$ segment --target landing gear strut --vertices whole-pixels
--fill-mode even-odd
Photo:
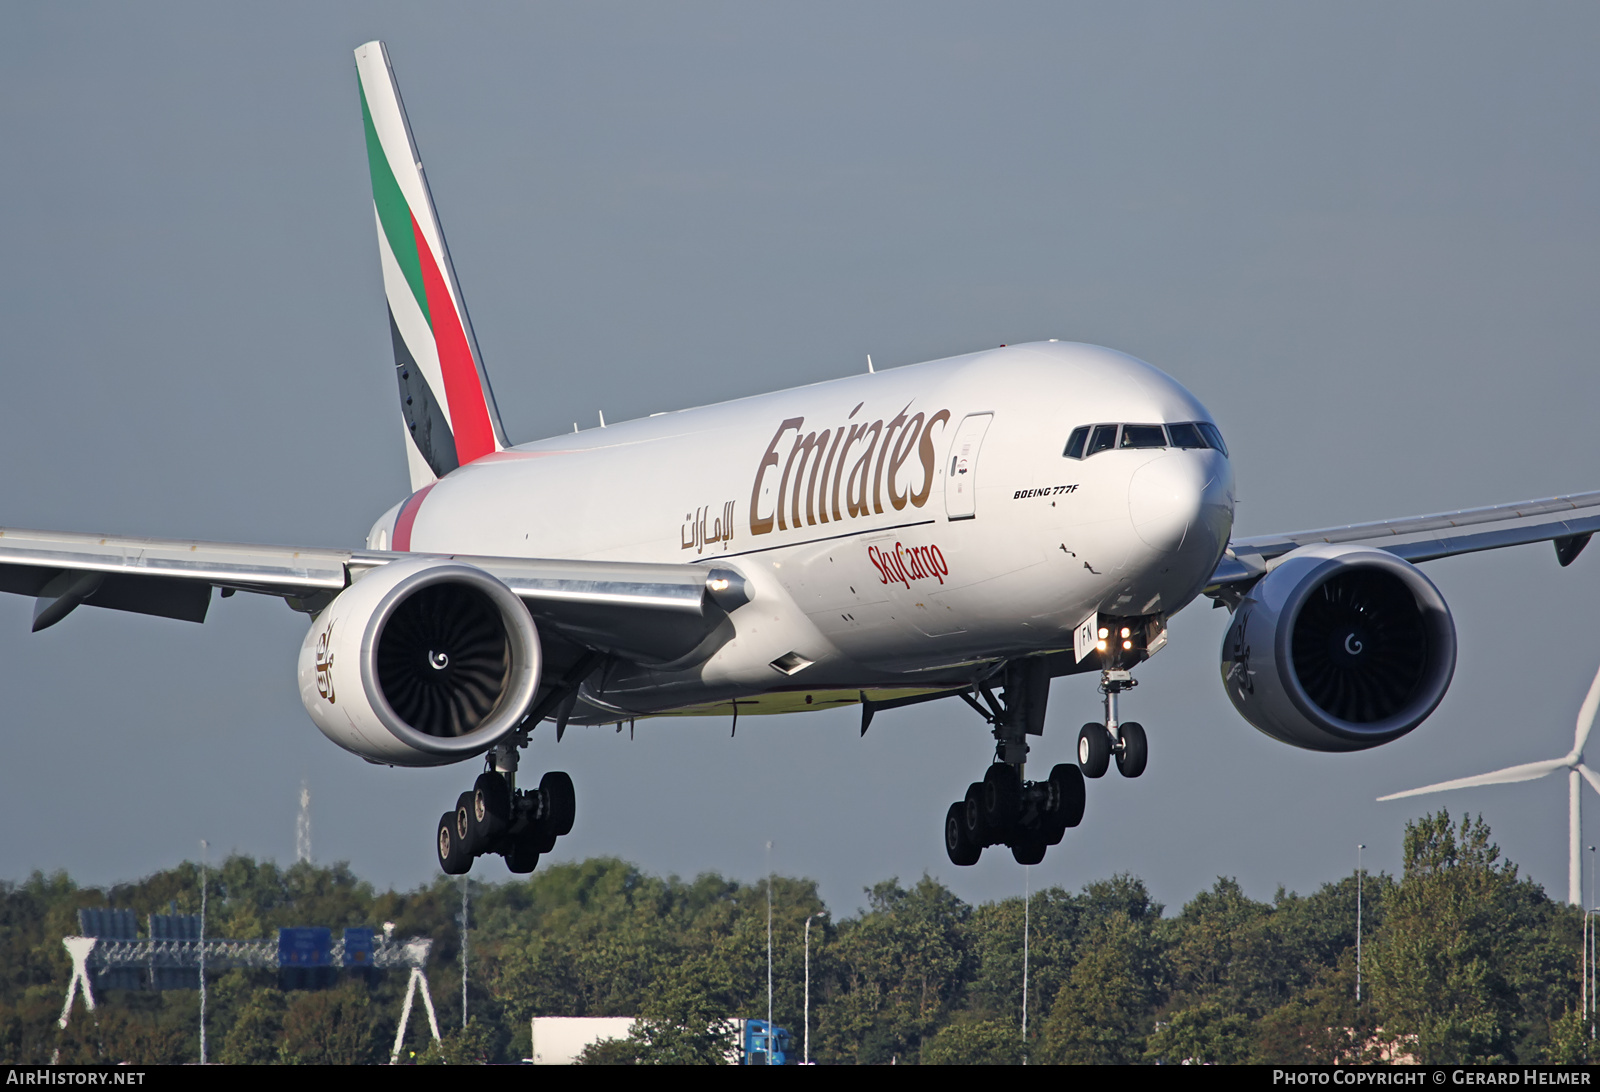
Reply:
[[[488,756],[489,769],[479,776],[471,790],[460,795],[456,809],[441,816],[436,832],[436,849],[439,866],[447,875],[467,874],[475,858],[488,853],[502,854],[511,873],[531,873],[542,854],[550,852],[557,838],[571,831],[575,815],[575,794],[570,776],[557,770],[545,774],[537,789],[516,789],[517,746],[510,742],[497,745]]]
[[[958,865],[973,865],[987,846],[1005,844],[1020,864],[1035,864],[1042,860],[1047,847],[1060,843],[1066,829],[1081,823],[1085,805],[1083,774],[1071,764],[1055,765],[1046,781],[1026,781],[1023,771],[1029,748],[1026,736],[1042,734],[1049,676],[1041,659],[1009,662],[1003,675],[1003,704],[987,685],[978,688],[988,708],[969,697],[968,701],[995,727],[996,759],[980,781],[970,785],[964,799],[949,806],[945,821],[945,844],[950,861]]]

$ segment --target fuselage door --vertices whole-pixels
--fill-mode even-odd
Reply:
[[[945,500],[947,519],[954,520],[975,518],[976,467],[983,438],[992,421],[992,412],[967,415],[957,429],[950,451],[945,484]]]

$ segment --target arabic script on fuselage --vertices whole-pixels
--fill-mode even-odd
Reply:
[[[680,550],[695,549],[699,555],[708,547],[721,543],[724,551],[733,538],[733,523],[734,501],[724,502],[720,514],[712,520],[709,506],[697,508],[694,513],[686,515],[680,530]]]

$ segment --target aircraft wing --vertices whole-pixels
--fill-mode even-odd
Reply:
[[[1600,527],[1600,492],[1591,492],[1422,516],[1232,540],[1204,591],[1214,596],[1232,586],[1247,584],[1262,576],[1275,560],[1298,547],[1319,543],[1344,543],[1377,547],[1415,564],[1448,556],[1553,540],[1560,565],[1569,565]]]
[[[0,529],[0,591],[35,597],[34,630],[42,629],[60,620],[81,604],[198,622],[204,621],[215,587],[225,596],[241,591],[280,596],[294,609],[313,614],[366,571],[399,559],[436,556],[474,564],[506,583],[524,602],[537,622],[585,648],[647,662],[663,662],[685,656],[746,598],[742,579],[733,572],[692,565],[481,557],[251,545]]]

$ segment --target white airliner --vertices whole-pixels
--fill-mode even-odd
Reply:
[[[435,831],[440,867],[457,874],[491,851],[526,873],[574,823],[573,783],[559,771],[519,788],[517,759],[536,729],[674,715],[732,717],[859,705],[862,733],[880,711],[953,697],[993,730],[995,760],[945,816],[945,845],[955,864],[974,864],[985,846],[1006,844],[1020,863],[1036,863],[1084,814],[1084,777],[1141,774],[1148,758],[1145,730],[1117,714],[1134,669],[1167,642],[1167,619],[1203,595],[1233,612],[1221,653],[1222,682],[1236,709],[1267,736],[1330,753],[1375,747],[1409,733],[1437,707],[1452,678],[1457,646],[1449,607],[1415,563],[1467,552],[1549,540],[1568,565],[1600,526],[1600,492],[1342,528],[1233,540],[1234,475],[1222,437],[1200,400],[1158,369],[1111,349],[1054,341],[1002,348],[510,446],[505,437],[385,48],[372,41],[355,54],[412,493],[377,519],[363,549],[285,548],[0,529],[0,590],[36,597],[34,630],[55,624],[81,604],[202,622],[215,590],[276,595],[312,619],[299,658],[299,690],[312,720],[336,744],[375,763],[423,767],[481,758],[486,768]],[[1042,733],[1050,678],[1098,671],[1104,716],[1079,732],[1078,762],[1027,780],[1028,736]]]

